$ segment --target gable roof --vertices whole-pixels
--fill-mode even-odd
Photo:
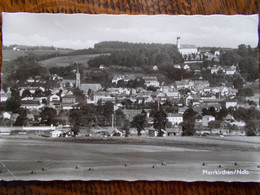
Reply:
[[[80,89],[86,92],[88,92],[89,88],[90,89],[93,91],[97,91],[101,89],[102,89],[102,88],[101,84],[97,84],[85,83],[86,84],[82,84],[80,85]]]

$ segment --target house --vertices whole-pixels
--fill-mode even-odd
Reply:
[[[224,70],[226,71],[224,71],[226,75],[234,75],[236,72],[236,66],[232,65],[234,66],[229,67],[231,66],[228,66],[224,67]]]
[[[200,97],[196,94],[188,94],[188,95],[185,100],[185,102],[186,106],[199,104]]]
[[[11,112],[3,112],[2,114],[2,118],[5,119],[9,119],[10,121],[11,117],[11,114],[12,116]]]
[[[152,127],[150,127],[148,131],[148,135],[151,137],[157,137],[158,135],[158,131]],[[161,130],[163,134],[163,137],[167,136],[167,134],[166,130],[162,129]]]
[[[26,101],[22,101],[21,104],[21,108],[28,109],[30,110],[37,109],[37,110],[41,108],[42,107],[44,106],[42,105],[41,105],[40,101],[32,100],[28,100]]]
[[[190,88],[190,85],[189,80],[182,80],[180,81],[175,81],[175,82],[177,89]]]
[[[220,51],[216,50],[214,53],[215,56],[219,56],[220,55]]]
[[[189,108],[187,107],[179,107],[178,112],[180,114],[184,114],[184,112]]]
[[[233,116],[229,114],[223,119],[223,121],[228,122],[234,122],[235,120]]]
[[[176,99],[181,98],[181,96],[179,92],[172,86],[168,87],[170,86],[165,86],[161,87],[160,91],[165,94],[165,96],[169,97],[170,98]]]
[[[158,93],[156,96],[157,101],[161,102],[165,102],[167,100],[167,96],[163,93]]]
[[[6,92],[8,93],[2,92],[1,93],[1,102],[3,102],[7,101],[7,99],[11,97],[11,92]]]
[[[168,113],[167,116],[168,121],[173,125],[178,125],[183,122],[183,114]]]
[[[50,134],[51,137],[61,137],[63,133],[62,131],[58,130],[53,130],[55,131],[51,131]]]
[[[208,102],[206,105],[207,105],[206,108],[209,109],[210,107],[214,107],[215,111],[217,111],[217,112],[221,110],[222,106],[221,103]]]
[[[20,115],[18,113],[14,113],[14,115],[13,113],[10,119],[13,123],[14,122],[18,119],[16,118]]]
[[[121,94],[130,95],[130,93],[135,93],[135,90],[130,89],[126,88],[109,88],[106,90],[112,94],[110,95],[114,94],[112,95],[117,95]]]
[[[226,100],[225,103],[226,108],[228,109],[230,107],[236,107],[237,105],[237,101],[235,100]]]
[[[50,95],[48,98],[50,102],[56,101],[60,101],[60,96],[53,94],[55,95]]]
[[[193,85],[195,89],[196,89],[200,91],[204,89],[205,88],[209,87],[210,84],[208,80],[193,80],[194,85]]]
[[[35,81],[32,77],[28,77],[30,78],[27,78],[26,82],[29,83],[34,83]]]
[[[172,65],[175,67],[173,68],[180,69],[181,69],[181,65],[177,64]]]
[[[226,71],[220,66],[214,65],[211,69],[211,74],[217,74],[218,72],[218,71],[222,70],[224,72]]]
[[[229,68],[225,70],[225,74],[228,75],[234,75],[236,71],[235,69]]]
[[[61,83],[60,82],[60,86],[63,88],[76,86],[75,85],[75,81],[76,83],[75,79],[63,79]]]
[[[69,110],[74,109],[75,105],[76,107],[75,103],[60,103],[59,108],[62,108],[64,110]]]
[[[155,66],[153,66],[153,70],[156,71],[158,70],[158,68],[155,64]]]
[[[190,66],[187,64],[186,63],[183,67],[184,70],[190,70]]]
[[[178,50],[183,56],[185,55],[192,54],[196,54],[198,53],[198,49],[195,45],[181,44],[180,46],[180,43],[178,47],[177,45]]]
[[[51,75],[52,80],[61,80],[64,79],[60,76],[56,74],[52,74],[54,75]]]
[[[143,104],[144,102],[144,104],[149,102],[153,102],[154,101],[152,97],[149,95],[140,95],[136,97],[136,100],[137,104]]]
[[[113,77],[112,82],[113,83],[117,84],[119,80],[124,80],[122,81],[127,82],[131,80],[135,80],[136,78],[136,76],[134,75],[117,75]]]
[[[20,96],[22,96],[23,91],[28,89],[32,95],[33,94],[34,94],[37,89],[39,89],[38,87],[26,86],[22,86],[24,87],[19,87]],[[41,89],[43,92],[44,90]]]
[[[151,76],[146,76],[144,77],[143,78],[144,82],[145,81],[144,85],[147,87],[151,86],[158,87],[160,86],[160,84],[157,79],[157,77]]]
[[[96,91],[98,92],[94,92],[94,100],[95,104],[97,104],[99,100],[100,101],[103,103],[107,101],[115,102],[113,101],[115,101],[115,97],[111,97],[111,94],[109,92],[105,91]]]
[[[33,114],[31,113],[27,113],[27,117],[28,121],[34,121],[35,118]]]
[[[76,102],[76,97],[73,95],[64,95],[66,96],[62,97],[62,103],[75,104]]]
[[[208,127],[208,123],[211,121],[215,121],[215,117],[211,115],[204,115],[202,118],[202,126],[204,127]]]
[[[182,134],[182,127],[180,126],[176,126],[171,128],[166,128],[167,136],[181,136]]]

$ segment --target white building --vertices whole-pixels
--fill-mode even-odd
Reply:
[[[209,122],[211,121],[215,121],[215,117],[211,115],[204,115],[202,118],[202,125],[206,127],[207,127]]]
[[[60,101],[60,97],[58,95],[54,94],[54,95],[49,96],[49,100],[50,102],[55,101]]]
[[[232,107],[236,107],[237,105],[237,101],[235,100],[227,100],[225,103],[226,108]]]
[[[59,130],[55,130],[50,132],[51,137],[60,137],[61,136],[63,132]]]
[[[150,86],[159,87],[160,85],[160,84],[157,79],[157,77],[143,77],[144,81],[145,81],[144,85],[148,87]]]
[[[169,122],[173,125],[179,125],[182,121],[183,123],[183,115],[182,114],[178,114],[168,113],[167,118]]]
[[[183,55],[196,54],[198,53],[198,48],[194,45],[181,45],[180,42],[180,37],[177,37],[177,48],[179,52]]]

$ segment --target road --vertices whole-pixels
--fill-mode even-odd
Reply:
[[[98,144],[89,142],[74,142],[43,139],[13,139],[2,137],[0,140],[0,179],[7,180],[85,180],[171,180],[194,181],[204,180],[213,181],[260,181],[260,147],[260,143],[253,142],[241,144],[241,141],[223,140],[195,138],[189,139],[183,138],[182,146],[178,145],[146,144],[113,144],[104,142]],[[214,147],[196,147],[199,142],[206,143],[214,143]],[[218,142],[222,145],[221,151],[214,148]],[[234,174],[226,175],[224,171],[234,171]],[[195,140],[197,144],[190,144],[191,140]],[[182,138],[177,138],[180,143]],[[214,173],[206,176],[206,173]],[[170,140],[166,138],[165,142]],[[232,144],[233,148],[229,149]],[[218,173],[222,174],[216,175]]]

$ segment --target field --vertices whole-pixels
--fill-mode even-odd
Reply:
[[[80,55],[66,56],[56,57],[41,61],[40,62],[43,66],[48,68],[53,67],[63,66],[67,66],[74,63],[80,63],[85,65],[91,59],[100,55],[102,55],[100,54],[88,54],[84,55]],[[105,54],[101,54],[103,55],[105,55]]]
[[[102,139],[84,138],[44,138],[34,137],[25,139],[25,138],[13,136],[13,137],[0,137],[0,178],[4,180],[55,180],[59,179],[66,180],[175,180],[196,181],[200,180],[217,181],[260,181],[260,144],[259,137],[227,137],[223,138],[215,137],[173,137],[154,139],[156,138],[106,138]],[[244,174],[222,175],[205,175],[202,171],[233,171],[237,170],[242,171],[243,168]]]
[[[60,54],[67,54],[73,51],[69,49],[60,50],[56,51],[57,50],[46,50],[48,49],[40,50],[32,50],[24,51],[26,50],[14,51],[9,49],[7,50],[2,50],[3,61],[10,61],[15,59],[21,56],[25,56],[31,54],[29,53],[34,54],[38,56],[43,55],[47,55],[59,53]]]

